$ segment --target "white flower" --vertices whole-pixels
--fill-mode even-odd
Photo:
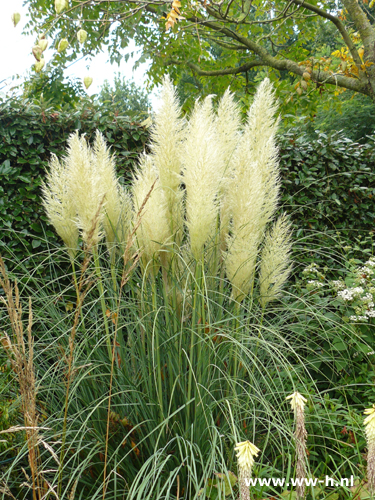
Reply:
[[[329,283],[337,290],[341,290],[345,288],[345,285],[343,281],[339,280],[333,280]]]
[[[304,274],[314,273],[318,272],[317,264],[313,263],[310,264],[310,265],[305,268],[302,272]]]
[[[337,296],[341,298],[341,299],[345,301],[349,301],[353,299],[353,294],[351,290],[349,289],[345,289],[341,291],[338,291]]]
[[[320,282],[316,280],[310,280],[309,279],[308,284],[314,286],[312,287],[320,288],[324,286],[324,283]]]
[[[366,293],[365,295],[361,297],[361,300],[364,302],[368,302],[369,304],[372,303],[373,299],[373,297],[371,293]]]
[[[367,321],[367,316],[363,316],[359,315],[357,316],[353,315],[349,317],[350,321],[359,322],[363,322]]]
[[[353,297],[357,297],[361,295],[364,291],[365,290],[361,287],[355,287],[351,289],[351,291],[353,295]]]

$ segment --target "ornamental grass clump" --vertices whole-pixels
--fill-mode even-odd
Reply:
[[[270,420],[284,418],[273,411],[274,378],[281,379],[280,366],[286,368],[289,362],[280,352],[294,356],[290,342],[270,323],[263,329],[268,303],[278,298],[290,270],[290,225],[285,215],[273,222],[278,205],[279,176],[275,136],[277,125],[275,96],[268,79],[260,85],[244,126],[234,97],[228,90],[216,106],[212,96],[197,102],[189,118],[183,118],[174,87],[165,78],[161,105],[155,117],[149,151],[140,156],[129,188],[123,187],[116,175],[114,159],[98,132],[92,147],[78,133],[70,137],[67,155],[61,161],[53,160],[43,189],[45,206],[51,223],[56,223],[54,202],[74,235],[70,239],[56,226],[70,252],[73,264],[82,253],[81,247],[93,257],[85,270],[92,284],[83,305],[78,284],[75,316],[75,352],[72,361],[72,384],[69,394],[74,394],[74,403],[66,402],[62,429],[56,429],[55,435],[64,435],[58,490],[68,491],[78,473],[74,467],[74,460],[81,464],[78,489],[83,491],[82,498],[98,498],[100,489],[120,492],[123,487],[126,499],[196,498],[201,489],[210,488],[209,479],[216,473],[228,476],[228,450],[241,434],[245,445],[251,428],[250,417],[260,410],[264,416],[262,425],[268,427]],[[259,451],[240,444],[237,450],[242,484],[250,475],[253,456]],[[82,457],[75,441],[87,429]],[[57,326],[64,338],[66,316],[62,315]],[[58,388],[54,397],[58,402],[69,393]],[[90,375],[82,378],[78,359]],[[242,486],[241,495],[245,499],[250,491]],[[126,284],[122,281],[123,267],[127,273]],[[46,374],[47,379],[55,377],[54,372]],[[122,259],[124,250],[131,258]]]
[[[4,289],[5,297],[0,295],[0,303],[5,305],[10,321],[12,336],[2,331],[0,339],[2,346],[10,360],[12,368],[17,379],[21,396],[21,409],[23,414],[28,452],[28,462],[31,474],[31,482],[29,486],[32,491],[33,500],[42,499],[44,492],[45,484],[41,470],[39,446],[42,442],[38,427],[37,392],[34,363],[34,340],[32,335],[33,315],[31,297],[28,304],[27,344],[24,339],[23,310],[17,282],[13,286],[9,280],[3,259],[0,256],[0,290]],[[23,430],[21,428],[14,428],[9,431]]]

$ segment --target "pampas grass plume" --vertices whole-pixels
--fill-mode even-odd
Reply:
[[[233,174],[233,159],[234,153],[240,139],[240,134],[241,120],[239,106],[235,101],[232,93],[227,89],[224,94],[219,103],[217,111],[217,116],[215,122],[218,139],[222,151],[223,165],[222,177],[220,185],[220,247],[223,252],[226,246],[226,239],[228,235],[231,216],[227,193]]]
[[[46,211],[49,220],[66,246],[70,257],[74,259],[77,250],[78,242],[78,229],[75,222],[76,218],[76,212],[74,203],[69,191],[69,182],[68,172],[65,163],[61,163],[54,154],[49,164],[50,169],[47,175],[46,182],[42,182],[42,203]]]
[[[265,226],[273,217],[277,209],[280,184],[279,180],[278,149],[276,142],[276,136],[279,120],[275,115],[277,111],[277,103],[275,98],[273,86],[268,78],[265,78],[259,86],[255,95],[254,100],[248,112],[247,121],[244,131],[244,141],[247,145],[249,157],[256,161],[258,165],[259,174],[262,180],[263,190],[262,225]]]
[[[107,245],[110,246],[115,242],[117,226],[120,217],[121,207],[120,195],[114,158],[107,147],[105,140],[101,132],[97,130],[93,148],[93,155],[96,173],[100,179],[101,190],[105,193],[105,198],[103,206],[104,212],[104,216],[102,220],[103,227],[105,234]]]
[[[95,156],[82,135],[81,139],[77,133],[71,135],[68,141],[68,154],[65,160],[67,165],[69,178],[69,194],[71,197],[77,213],[77,225],[81,232],[83,239],[87,245],[90,234],[90,244],[94,246],[98,244],[103,235],[101,228],[104,215],[101,210],[93,231],[93,222],[105,195],[101,178],[96,167]]]
[[[183,179],[186,189],[186,217],[192,255],[196,260],[200,260],[203,254],[204,246],[214,233],[218,211],[217,196],[223,168],[223,160],[213,117],[211,98],[207,97],[203,102],[197,102],[187,128],[187,135],[183,150]]]
[[[155,275],[159,269],[160,263],[158,258],[160,252],[166,244],[170,241],[171,233],[168,221],[166,197],[164,191],[161,187],[157,171],[150,156],[143,155],[140,160],[139,168],[134,177],[132,188],[135,213],[137,215],[145,200],[147,199],[144,209],[140,217],[140,221],[139,226],[136,232],[136,244],[138,248],[142,253],[141,261],[144,269],[147,273],[151,271]]]
[[[266,306],[268,302],[272,301],[279,297],[283,286],[289,276],[291,269],[290,263],[291,239],[291,225],[286,216],[282,215],[273,226],[271,230],[266,235],[261,256],[260,279],[260,300],[262,307]]]
[[[166,198],[169,205],[174,202],[177,193],[179,189],[181,169],[181,157],[180,153],[181,145],[184,135],[183,127],[184,121],[180,118],[181,110],[176,91],[171,82],[168,76],[163,79],[163,85],[161,93],[161,105],[155,116],[154,126],[151,130],[151,143],[150,147],[152,152],[153,162],[158,171],[161,185],[165,191]]]
[[[228,239],[228,250],[225,263],[227,275],[232,285],[232,296],[241,302],[252,288],[259,245],[263,239],[266,225],[274,214],[277,208],[279,185],[277,156],[277,148],[275,144],[275,135],[278,123],[274,116],[276,111],[276,107],[273,89],[267,78],[260,85],[248,114],[247,122],[241,139],[233,155],[233,178],[230,183],[225,200],[228,205],[232,221],[230,237]]]

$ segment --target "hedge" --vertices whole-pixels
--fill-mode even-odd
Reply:
[[[58,238],[48,223],[40,202],[40,185],[51,154],[63,155],[68,136],[77,129],[91,140],[96,129],[101,130],[117,156],[118,171],[125,183],[128,178],[136,157],[145,147],[148,136],[147,130],[124,116],[117,116],[111,109],[90,107],[73,110],[69,115],[34,105],[26,107],[14,100],[0,106],[0,234],[0,253],[20,258],[46,250],[48,244],[59,244]],[[348,233],[354,229],[368,232],[373,230],[375,217],[375,180],[374,175],[375,139],[370,139],[367,144],[359,145],[337,133],[329,137],[321,133],[312,141],[295,130],[280,136],[280,159],[282,178],[282,205],[291,215],[298,236],[309,231],[327,232],[337,230]],[[20,237],[16,239],[10,229],[16,230]]]

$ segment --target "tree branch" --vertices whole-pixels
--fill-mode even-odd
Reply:
[[[305,67],[290,59],[279,59],[273,56],[264,48],[255,42],[250,38],[245,37],[234,31],[215,22],[203,20],[197,17],[187,19],[191,22],[197,23],[207,27],[217,32],[219,32],[236,41],[258,56],[257,61],[263,63],[256,66],[267,66],[279,70],[285,70],[300,76],[305,72]],[[367,83],[358,79],[339,74],[334,74],[328,71],[314,70],[312,73],[312,79],[318,83],[325,83],[335,85],[368,95],[372,95]],[[223,74],[233,74],[239,73],[238,68],[226,68],[227,73],[222,73],[221,70],[217,70],[209,71],[205,76],[219,76]],[[188,65],[193,63],[187,63]]]
[[[251,61],[238,67],[230,68],[225,68],[217,70],[204,70],[192,62],[169,59],[170,60],[165,61],[165,65],[181,65],[183,64],[187,66],[195,72],[200,76],[217,76],[232,75],[246,72],[251,69],[258,66],[264,66],[264,62],[257,60]]]

